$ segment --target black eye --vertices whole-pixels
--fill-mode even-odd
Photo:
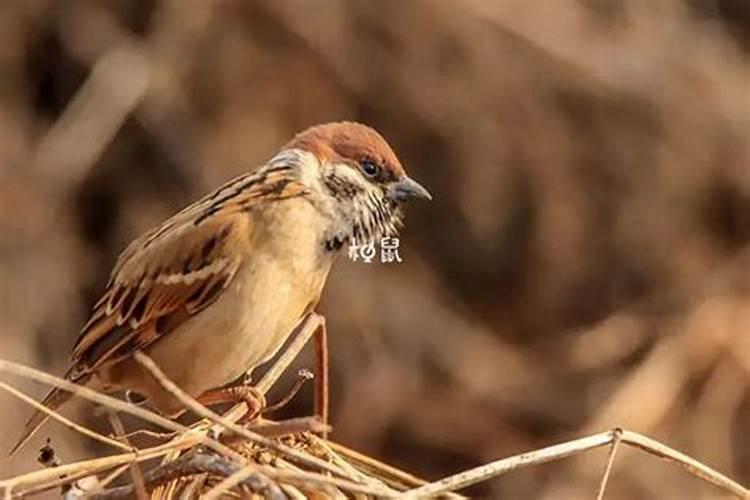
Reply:
[[[368,177],[373,178],[377,176],[380,172],[380,167],[373,162],[369,160],[365,160],[360,163],[360,167],[363,173]]]

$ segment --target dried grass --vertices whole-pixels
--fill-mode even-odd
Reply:
[[[130,452],[63,465],[48,455],[44,461],[48,469],[0,480],[0,491],[6,499],[25,497],[60,487],[66,499],[83,497],[99,499],[127,498],[162,500],[200,498],[209,500],[249,495],[278,500],[294,498],[432,498],[437,497],[460,498],[455,492],[514,470],[558,460],[600,447],[609,446],[610,450],[596,496],[596,500],[603,500],[618,447],[625,444],[674,463],[687,472],[738,498],[750,499],[750,490],[693,458],[638,433],[617,429],[499,460],[429,483],[316,435],[328,428],[313,424],[306,431],[292,426],[293,433],[270,438],[256,432],[286,424],[267,422],[254,423],[248,428],[237,425],[236,421],[243,413],[242,405],[237,405],[221,415],[211,411],[177,387],[146,354],[138,352],[135,359],[168,391],[181,401],[187,409],[203,419],[188,428],[172,423],[149,411],[17,364],[0,360],[0,372],[18,375],[75,390],[79,395],[107,407],[116,439],[105,436],[72,422],[54,410],[44,410],[53,418],[75,432]],[[177,432],[166,444],[147,449],[130,447],[118,411],[132,414]],[[321,323],[308,320],[291,344],[259,383],[258,388],[266,393],[303,348]],[[132,484],[108,488],[109,484],[127,470],[131,471]],[[35,407],[41,406],[21,392],[1,382],[0,387]],[[163,459],[144,473],[140,462],[159,457]],[[219,442],[230,436],[231,446]]]

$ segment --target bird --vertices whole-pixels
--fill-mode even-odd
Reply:
[[[116,261],[106,286],[74,344],[64,379],[106,393],[129,390],[146,398],[157,411],[172,418],[184,411],[183,404],[167,391],[134,359],[138,351],[149,355],[166,376],[192,397],[211,402],[217,391],[272,358],[303,319],[316,308],[331,268],[345,245],[377,243],[381,237],[395,237],[402,226],[404,201],[432,199],[428,189],[409,177],[390,145],[379,132],[361,123],[344,121],[315,125],[297,134],[260,168],[236,177],[129,243]],[[49,417],[38,409],[29,419],[10,455],[23,446]],[[57,409],[71,398],[73,393],[54,387],[41,402],[46,408]]]

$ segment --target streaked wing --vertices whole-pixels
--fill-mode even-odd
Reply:
[[[305,194],[304,187],[291,179],[286,168],[277,167],[237,178],[184,210],[135,241],[120,256],[104,293],[93,309],[89,320],[82,330],[75,344],[68,378],[75,380],[87,375],[103,364],[124,359],[172,331],[191,316],[206,308],[218,299],[234,277],[246,252],[244,248],[253,231],[252,218],[244,214],[262,202],[272,202]]]

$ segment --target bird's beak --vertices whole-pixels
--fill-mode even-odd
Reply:
[[[390,186],[389,195],[394,201],[400,202],[420,199],[425,200],[432,200],[432,197],[428,190],[420,184],[407,176],[405,176]]]

